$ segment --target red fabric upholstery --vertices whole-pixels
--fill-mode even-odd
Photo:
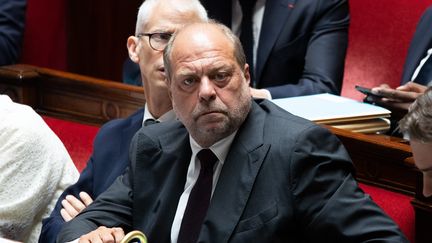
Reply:
[[[66,0],[28,0],[27,3],[26,18],[23,48],[20,62],[22,63],[51,68],[65,71],[67,67],[67,51],[65,9]]]
[[[412,197],[403,194],[397,193],[380,188],[360,183],[360,187],[365,191],[365,193],[369,194],[376,204],[380,206],[399,226],[402,231],[410,242],[415,242],[415,215],[414,210],[411,204]]]
[[[351,25],[349,31],[349,43],[345,66],[345,73],[342,91],[342,96],[348,97],[360,100],[365,96],[354,89],[355,84],[372,87],[382,83],[387,83],[393,87],[398,87],[409,44],[415,30],[416,25],[422,13],[432,1],[430,0],[420,0],[416,1],[406,0],[350,0]]]
[[[92,152],[94,138],[99,129],[99,127],[77,123],[45,116],[43,118],[48,125],[57,135],[64,144],[76,166],[80,173],[85,166]]]

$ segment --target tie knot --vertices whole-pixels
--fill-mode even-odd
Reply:
[[[148,120],[147,118],[144,122],[144,126],[146,126],[158,123],[160,122],[154,119],[150,118]]]
[[[198,152],[197,156],[200,161],[201,165],[201,169],[202,168],[207,171],[212,171],[215,163],[218,159],[214,153],[209,149],[203,149]]]

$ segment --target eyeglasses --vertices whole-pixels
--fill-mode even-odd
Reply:
[[[152,49],[158,51],[163,51],[165,47],[166,47],[172,35],[172,33],[140,33],[136,36],[139,38],[143,36],[148,36],[149,38],[149,44]]]

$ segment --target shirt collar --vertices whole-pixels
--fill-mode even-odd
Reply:
[[[229,151],[229,149],[232,143],[237,132],[237,130],[230,135],[220,140],[211,146],[210,147],[209,149],[215,154],[219,161],[223,164],[226,158]],[[192,151],[192,157],[196,156],[196,155],[202,148],[189,134],[190,140],[190,144]]]
[[[174,120],[176,119],[175,111],[171,110],[167,112],[157,119],[151,114],[148,108],[147,103],[146,103],[144,108],[144,112],[143,123],[144,125],[144,121],[148,119],[152,119],[156,120],[160,122],[164,122]]]

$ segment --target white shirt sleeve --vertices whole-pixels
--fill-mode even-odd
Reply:
[[[25,242],[37,242],[41,228],[41,221],[43,217],[47,217],[52,210],[59,196],[67,186],[75,182],[78,178],[79,174],[62,142],[46,124],[40,116],[30,107],[12,102],[6,95],[0,95],[0,213],[0,237],[4,237]]]

